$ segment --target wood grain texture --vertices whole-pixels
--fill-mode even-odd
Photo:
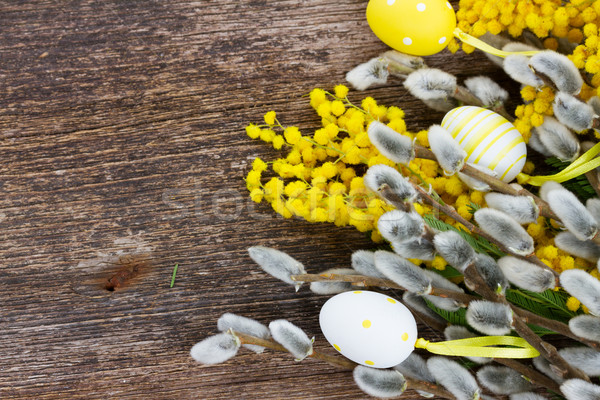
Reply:
[[[318,328],[318,312],[325,299],[302,289],[299,293],[262,273],[247,256],[246,248],[257,243],[280,248],[305,263],[309,273],[348,263],[351,251],[374,246],[354,229],[276,218],[267,205],[253,205],[247,198],[243,178],[253,157],[275,158],[277,152],[247,138],[242,128],[273,108],[284,122],[298,125],[307,132],[319,123],[303,96],[316,86],[328,88],[343,81],[345,71],[386,49],[370,31],[364,17],[366,2],[361,0],[202,0],[42,1],[0,2],[0,339],[0,399],[366,399],[347,372],[310,360],[298,364],[288,354],[255,354],[245,350],[224,365],[202,367],[189,357],[190,346],[216,331],[216,319],[224,312],[238,313],[264,322],[285,317],[317,337],[316,348],[330,351]],[[366,91],[384,104],[404,107],[409,129],[418,131],[442,117],[409,96],[397,80],[387,87]],[[112,261],[124,254],[149,253],[154,265],[128,287],[111,293],[101,291],[98,282],[111,276]],[[481,73],[507,78],[482,55],[452,55],[446,52],[428,58],[428,63],[465,77]],[[174,264],[180,264],[174,287],[169,287]],[[423,336],[435,337],[423,325]],[[407,392],[405,399],[418,398],[415,393]],[[364,95],[351,93],[354,100]]]

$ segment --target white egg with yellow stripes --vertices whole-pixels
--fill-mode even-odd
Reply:
[[[344,356],[359,364],[376,368],[387,368],[397,365],[407,358],[412,353],[417,337],[417,327],[414,317],[408,309],[398,301],[383,294],[367,291],[351,291],[339,294],[329,299],[323,306],[320,313],[320,324],[322,332],[331,345]]]
[[[467,154],[466,162],[489,168],[495,172],[498,178],[506,182],[512,181],[521,171],[525,165],[527,152],[525,142],[519,131],[506,119],[493,111],[479,107],[471,106],[464,106],[453,109],[446,114],[441,124],[455,139]]]

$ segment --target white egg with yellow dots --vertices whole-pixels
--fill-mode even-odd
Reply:
[[[510,182],[519,174],[525,165],[527,153],[525,141],[520,133],[511,122],[495,112],[484,108],[472,106],[462,106],[449,111],[443,119],[441,126],[449,132],[468,155],[465,162],[471,163],[491,169],[496,173],[498,178],[505,182]]]
[[[413,352],[415,343],[417,339],[417,328],[415,320],[411,312],[400,302],[386,295],[369,291],[352,291],[339,294],[329,299],[323,306],[320,313],[320,324],[322,332],[328,341],[336,350],[349,359],[359,364],[376,368],[389,368],[402,362]]]

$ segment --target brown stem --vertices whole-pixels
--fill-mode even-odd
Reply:
[[[513,323],[515,331],[533,347],[547,360],[558,368],[566,379],[576,378],[585,380],[589,382],[589,377],[580,370],[571,366],[560,355],[555,347],[545,341],[539,336],[533,332],[520,315],[520,309],[508,302],[505,297],[498,294],[488,287],[475,268],[474,263],[465,268],[464,274],[473,284],[475,291],[488,301],[497,302],[505,305],[509,307],[513,310]]]
[[[514,308],[523,319],[527,323],[539,326],[553,331],[559,334],[577,341],[597,350],[600,350],[600,343],[588,340],[575,335],[569,328],[567,324],[540,316],[530,311],[515,307]]]
[[[524,189],[516,189],[511,185],[485,173],[465,163],[461,171],[462,173],[489,185],[492,190],[506,194],[516,196],[531,196],[540,210],[540,215],[549,218],[554,219],[562,225],[562,223],[556,214],[553,213],[547,203],[539,197]],[[415,157],[437,161],[437,159],[432,151],[419,145],[415,145]]]
[[[414,380],[410,378],[404,377],[407,383],[409,389],[426,391],[440,397],[452,400],[455,400],[454,396],[439,386],[429,382]],[[264,339],[232,330],[231,333],[239,339],[242,344],[247,344],[256,345],[278,351],[287,352],[289,351],[278,343],[272,340]],[[337,367],[349,370],[353,370],[357,365],[357,364],[345,358],[340,357],[318,352],[313,350],[313,353],[309,357],[323,361]]]
[[[558,273],[550,268],[540,260],[533,254],[526,256],[522,256],[515,253],[508,248],[503,244],[458,214],[454,208],[448,205],[441,204],[434,200],[423,188],[416,184],[413,184],[414,188],[418,191],[422,199],[427,203],[438,210],[449,216],[466,227],[470,231],[484,238],[496,246],[502,251],[520,259],[522,259],[539,266],[552,272],[557,281],[558,279]]]
[[[484,108],[488,108],[488,106],[482,103],[482,101],[474,95],[471,91],[464,87],[457,85],[454,93],[452,96],[457,100],[467,105],[477,106]],[[496,107],[494,110],[508,120],[512,122],[515,121],[513,117],[509,115],[503,107]]]
[[[560,386],[556,382],[545,375],[530,367],[514,359],[510,359],[499,358],[493,360],[498,363],[506,366],[518,372],[522,375],[529,379],[533,383],[544,387],[547,389],[556,393],[560,393]]]
[[[406,289],[391,280],[364,276],[362,275],[346,275],[325,273],[323,274],[311,274],[291,275],[290,277],[293,281],[302,282],[340,281],[353,283],[353,284],[367,287],[369,286],[405,290]],[[432,287],[430,292],[425,294],[446,298],[450,298],[462,304],[468,304],[470,301],[479,299],[477,297],[467,294],[436,287]]]

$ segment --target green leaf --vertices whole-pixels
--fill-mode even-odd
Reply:
[[[450,323],[454,325],[458,325],[467,327],[469,326],[466,320],[466,309],[462,308],[454,312],[449,311],[438,308],[429,301],[424,297],[423,298],[430,309]]]
[[[432,228],[441,232],[452,230],[460,234],[477,252],[489,254],[490,253],[498,257],[506,255],[502,252],[494,245],[485,239],[478,236],[474,237],[468,232],[462,229],[459,229],[438,219],[430,213],[423,216],[424,221]]]
[[[565,293],[550,290],[540,293],[536,293],[521,289],[508,289],[506,293],[507,300],[516,305],[543,317],[567,323],[569,319],[577,314],[570,311],[566,306],[566,300],[569,296]]]
[[[545,335],[551,334],[555,334],[557,333],[553,331],[536,325],[530,324],[528,324],[528,325],[535,334],[541,337]]]
[[[435,272],[447,279],[451,279],[461,277],[463,276],[463,274],[451,266],[447,264],[444,270],[431,269]]]
[[[564,187],[572,192],[583,202],[588,199],[593,197],[597,197],[596,193],[584,174],[580,175],[572,179],[562,183]],[[551,167],[552,171],[549,175],[560,172],[568,166],[570,165],[570,162],[564,162],[555,157],[545,158],[545,164]]]
[[[475,203],[471,202],[467,205],[468,212],[472,215],[477,211],[482,208],[481,206]]]

